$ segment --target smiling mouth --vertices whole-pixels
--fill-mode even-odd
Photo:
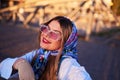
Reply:
[[[46,44],[50,44],[52,42],[48,41],[45,37],[44,39],[43,37],[42,42]]]

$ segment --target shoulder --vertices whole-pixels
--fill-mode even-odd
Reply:
[[[89,75],[86,71],[84,67],[79,64],[76,60],[76,59],[71,58],[73,57],[67,57],[69,58],[65,58],[61,63],[59,72],[59,76],[60,80],[79,80],[77,79],[82,80],[91,80]]]
[[[7,58],[0,63],[0,77],[2,77],[8,79],[10,76],[12,72],[13,67],[12,69],[12,67],[14,63],[17,59],[18,58]]]
[[[61,63],[60,68],[60,69],[66,67],[70,68],[69,67],[71,68],[71,66],[80,67],[80,65],[77,61],[77,60],[71,57],[65,56],[65,58],[63,57],[64,58]]]

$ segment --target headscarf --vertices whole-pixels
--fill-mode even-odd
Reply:
[[[47,65],[48,56],[51,55],[57,55],[58,53],[57,49],[56,51],[49,51],[41,48],[39,49],[38,49],[37,53],[38,51],[38,58],[37,56],[34,66],[33,64],[33,68],[35,75],[36,80],[38,80],[41,75],[45,69],[46,63]],[[64,47],[62,53],[63,57],[65,55],[66,56],[70,56],[76,59],[77,59],[77,52],[76,47],[78,38],[77,34],[77,30],[75,25],[76,24],[72,23],[72,31],[68,39],[64,45]]]
[[[63,55],[71,56],[72,57],[76,59],[77,59],[77,52],[76,48],[78,39],[77,31],[76,27],[74,23],[71,24],[73,24],[72,28],[72,32],[69,37],[64,46],[63,53]]]

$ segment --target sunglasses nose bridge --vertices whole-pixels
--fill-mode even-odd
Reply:
[[[45,36],[50,38],[50,31],[48,30],[45,34]]]
[[[53,32],[49,30],[46,34],[45,36],[49,38],[50,38],[54,39],[52,33]]]

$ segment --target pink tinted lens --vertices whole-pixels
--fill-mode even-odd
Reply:
[[[49,31],[49,35],[48,33],[49,37],[50,37],[55,40],[58,39],[59,35],[56,33],[52,31],[50,33]]]
[[[41,32],[47,32],[48,31],[47,26],[41,26],[40,28]]]

